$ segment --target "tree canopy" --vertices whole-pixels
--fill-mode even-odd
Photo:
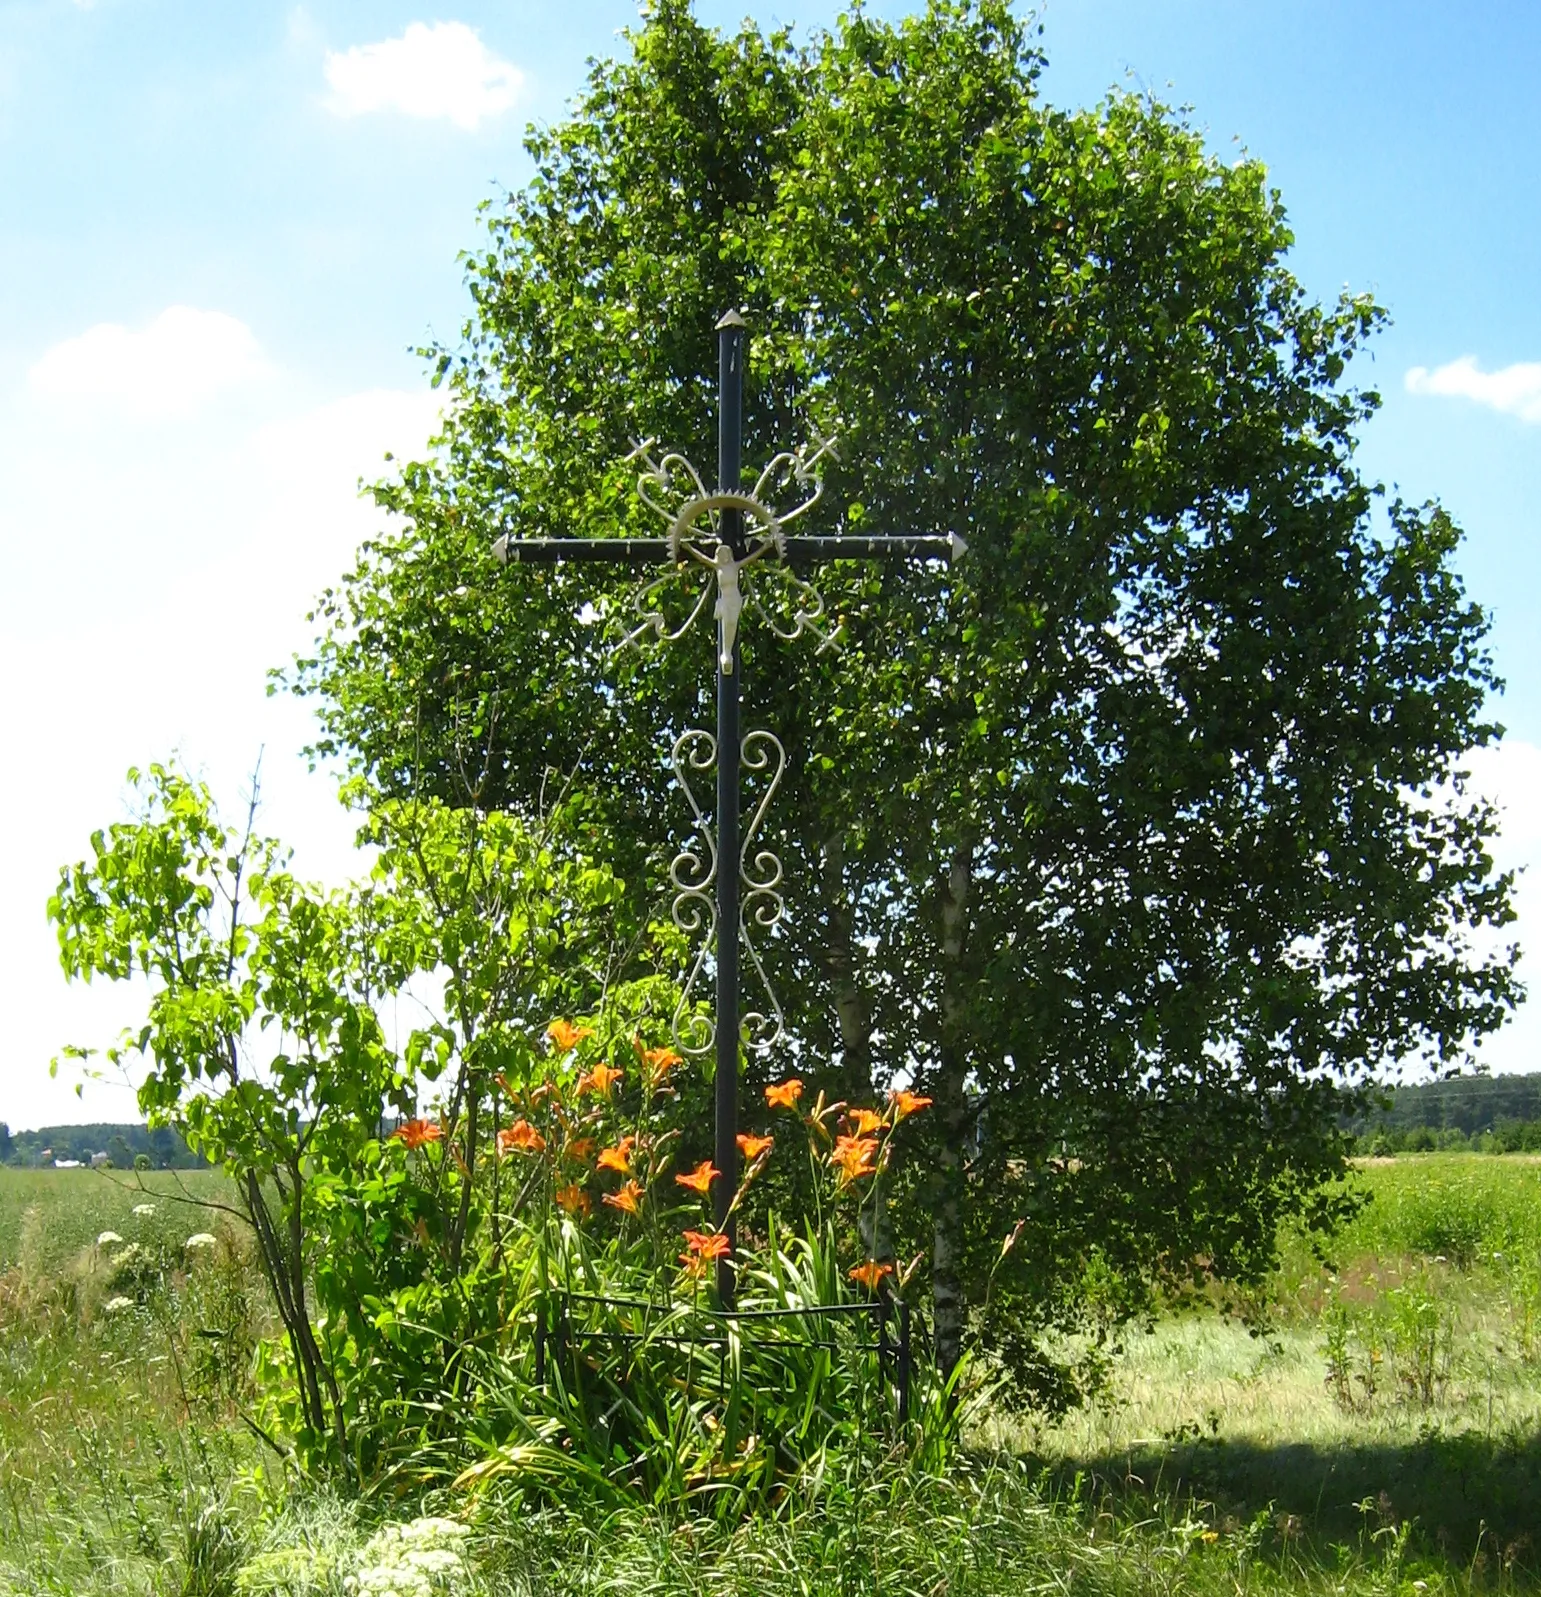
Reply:
[[[1034,1331],[1128,1305],[1159,1279],[1252,1278],[1268,1267],[1280,1217],[1330,1207],[1345,1148],[1339,1118],[1369,1081],[1409,1059],[1453,1062],[1517,1000],[1512,957],[1481,934],[1512,919],[1509,879],[1491,870],[1492,810],[1463,790],[1461,755],[1494,738],[1486,623],[1453,568],[1460,534],[1442,508],[1390,502],[1354,468],[1355,432],[1379,403],[1344,375],[1383,313],[1363,296],[1316,305],[1289,271],[1287,218],[1260,162],[1221,163],[1179,114],[1132,94],[1077,112],[1045,103],[1033,38],[996,0],[941,1],[897,24],[855,12],[807,43],[750,26],[726,37],[662,0],[617,60],[598,63],[569,119],[529,135],[534,177],[495,209],[466,265],[472,308],[461,343],[427,352],[450,399],[438,448],[374,489],[393,521],[318,608],[319,645],[289,676],[319,707],[323,739],[373,791],[535,816],[559,771],[639,912],[664,897],[667,857],[689,821],[662,757],[675,734],[708,718],[706,656],[686,645],[613,655],[633,582],[592,568],[498,568],[495,536],[652,534],[625,456],[649,437],[705,463],[713,448],[712,325],[732,305],[750,324],[745,469],[808,437],[839,435],[818,529],[963,534],[971,555],[950,570],[835,564],[815,579],[842,628],[839,654],[744,634],[746,724],[774,727],[791,757],[776,815],[793,916],[769,953],[800,1071],[842,1095],[909,1080],[937,1101],[918,1155],[894,1173],[893,1248],[926,1247],[941,1360],[955,1358],[970,1302],[986,1335],[1023,1375],[1050,1380]]]

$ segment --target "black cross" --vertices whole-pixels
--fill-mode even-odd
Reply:
[[[738,1183],[737,1112],[740,1044],[740,759],[729,751],[741,751],[738,615],[719,602],[717,661],[716,811],[715,1165],[720,1173],[714,1185],[715,1224],[733,1240],[733,1226],[728,1210]],[[743,375],[748,334],[742,317],[731,310],[716,324],[719,338],[718,498],[746,500],[717,506],[717,543],[729,550],[735,563],[750,555],[745,535],[745,509],[749,503],[741,490]],[[646,568],[685,557],[676,538],[513,538],[505,534],[494,543],[494,554],[504,564],[555,564],[564,562],[607,562]],[[788,561],[799,565],[895,555],[952,560],[967,547],[957,535],[785,535],[781,549]],[[718,1261],[717,1286],[723,1307],[731,1307],[734,1295],[733,1267],[727,1259]]]

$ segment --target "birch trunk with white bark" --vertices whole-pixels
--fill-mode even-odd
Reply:
[[[962,842],[954,848],[942,886],[940,912],[940,950],[942,979],[940,1068],[934,1094],[941,1137],[933,1236],[932,1276],[936,1359],[940,1374],[949,1376],[961,1357],[966,1313],[961,1278],[964,1154],[970,1114],[965,1089],[967,1067],[966,1032],[962,993],[968,905],[972,872],[972,845]]]

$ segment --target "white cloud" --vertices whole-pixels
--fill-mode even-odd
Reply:
[[[514,105],[524,82],[517,67],[491,53],[474,29],[460,22],[411,23],[400,37],[326,54],[324,71],[331,92],[330,108],[339,115],[350,116],[390,110],[418,118],[446,118],[465,130],[474,130],[483,119],[501,115]]]
[[[1474,356],[1466,355],[1431,371],[1421,366],[1410,369],[1404,378],[1407,391],[1416,394],[1466,398],[1529,422],[1541,423],[1541,362],[1516,363],[1492,372],[1482,372]]]
[[[109,419],[0,394],[0,676],[28,687],[0,701],[0,739],[67,781],[0,784],[0,833],[27,843],[0,853],[0,1007],[8,1017],[7,1070],[0,1080],[0,1118],[17,1126],[134,1116],[132,1096],[123,1088],[89,1083],[78,1102],[70,1069],[50,1081],[46,1064],[65,1042],[104,1044],[142,1015],[143,991],[113,984],[66,988],[43,909],[62,862],[82,857],[92,829],[122,817],[122,771],[177,752],[232,812],[261,750],[264,828],[295,846],[299,873],[337,883],[357,871],[352,820],[336,804],[329,775],[308,773],[298,750],[315,736],[308,703],[266,693],[266,669],[309,647],[317,629],[303,618],[318,592],[351,564],[357,544],[386,525],[386,517],[358,493],[358,482],[388,475],[383,451],[420,459],[446,396],[425,386],[355,392],[320,404],[286,389],[281,372],[262,395],[263,421],[242,410],[215,409],[146,441]]]
[[[29,371],[29,382],[35,393],[57,400],[102,402],[148,419],[187,414],[218,393],[267,374],[269,367],[253,334],[243,322],[224,313],[173,305],[137,332],[115,322],[99,324],[48,349]]]

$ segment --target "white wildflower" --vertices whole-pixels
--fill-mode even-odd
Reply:
[[[286,1547],[260,1554],[245,1564],[235,1577],[235,1590],[239,1597],[291,1597],[294,1593],[331,1592],[336,1589],[333,1581],[334,1559],[329,1553],[302,1547]]]
[[[106,1230],[98,1235],[96,1242],[97,1247],[105,1247],[121,1243],[124,1239],[117,1232]]]
[[[445,1518],[428,1516],[403,1524],[385,1526],[373,1536],[360,1553],[357,1568],[343,1583],[350,1597],[446,1597],[464,1590],[470,1573],[460,1550],[469,1534],[466,1526]]]
[[[444,1517],[424,1516],[397,1528],[403,1542],[432,1546],[439,1543],[448,1543],[452,1546],[469,1535],[469,1528],[457,1521]]]
[[[135,1205],[132,1212],[137,1217],[145,1218],[154,1215],[156,1211],[156,1205],[153,1203],[143,1203]]]
[[[107,1300],[103,1306],[103,1312],[107,1314],[117,1314],[134,1306],[133,1300],[125,1296],[118,1295]]]
[[[217,1246],[217,1238],[211,1233],[200,1232],[186,1238],[185,1247],[190,1252]]]

